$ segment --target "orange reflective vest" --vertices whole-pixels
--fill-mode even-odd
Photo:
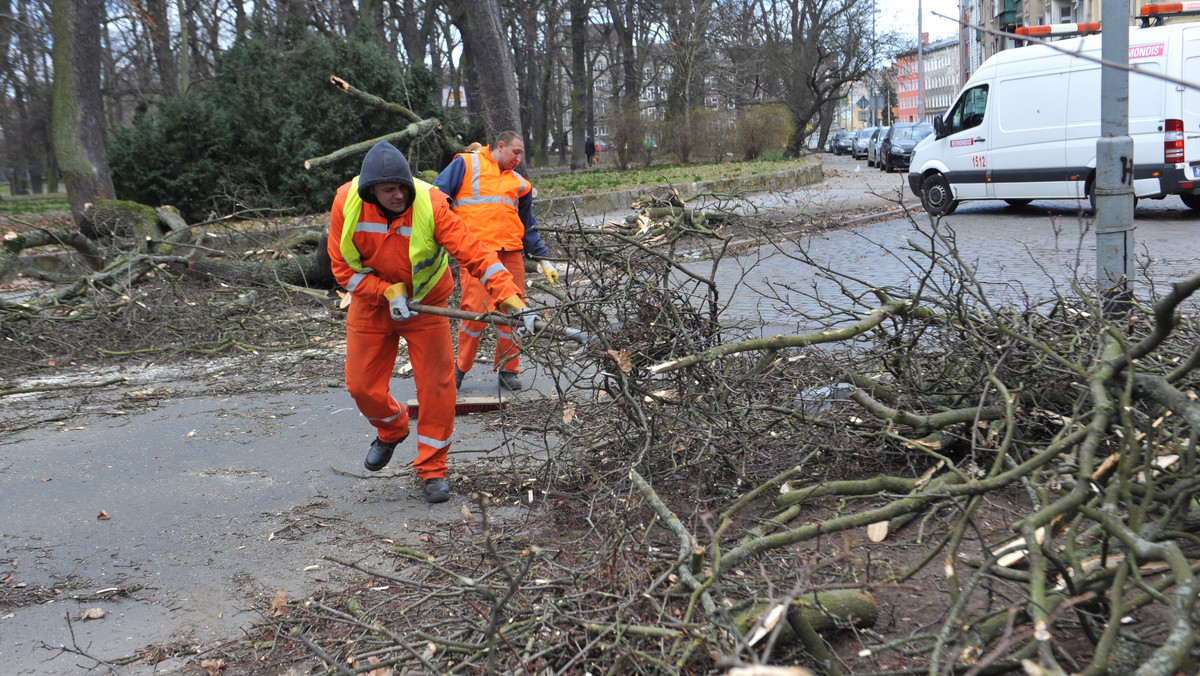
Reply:
[[[454,196],[453,211],[466,221],[472,232],[485,246],[495,251],[520,251],[523,247],[524,226],[518,214],[518,199],[529,193],[532,188],[531,184],[515,171],[502,171],[492,157],[489,149],[486,145],[477,153],[462,153],[458,155],[464,162],[464,173],[458,193]]]

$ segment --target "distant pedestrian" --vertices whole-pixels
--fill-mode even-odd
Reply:
[[[588,166],[593,166],[594,161],[593,159],[596,153],[596,146],[593,138],[590,136],[586,139],[584,148]]]

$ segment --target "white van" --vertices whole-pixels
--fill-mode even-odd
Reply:
[[[932,216],[952,213],[960,201],[1000,198],[1013,205],[1023,205],[1034,199],[1091,199],[1095,175],[1096,143],[1100,133],[1100,65],[1039,44],[999,52],[984,62],[964,87],[946,116],[935,119],[935,132],[914,150],[908,182]],[[1200,91],[1136,73],[1129,73],[1129,133],[1134,143],[1133,184],[1136,197],[1158,199],[1177,193],[1191,209],[1200,209]],[[1129,28],[1129,60],[1134,69],[1164,74],[1187,81],[1200,81],[1200,22]],[[1096,34],[1056,41],[1055,47],[1100,58],[1101,38]],[[1142,7],[1142,18],[1175,14],[1200,14],[1200,1]],[[1032,28],[1030,33],[1059,31],[1058,26]],[[1099,29],[1098,24],[1075,30]]]

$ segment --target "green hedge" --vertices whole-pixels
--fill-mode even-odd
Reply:
[[[117,197],[153,205],[173,204],[193,223],[212,213],[224,214],[243,209],[280,209],[291,213],[327,210],[337,187],[356,173],[361,156],[309,171],[303,168],[304,160],[326,154],[350,144],[394,132],[408,124],[394,115],[370,108],[333,88],[329,75],[338,75],[365,91],[406,106],[422,117],[442,117],[437,102],[438,85],[432,74],[421,65],[406,71],[377,44],[355,39],[333,40],[311,35],[298,40],[260,35],[236,43],[219,60],[217,78],[206,90],[159,102],[154,109],[137,116],[132,126],[115,131],[107,147]]]

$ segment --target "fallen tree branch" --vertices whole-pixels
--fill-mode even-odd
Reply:
[[[858,321],[842,328],[792,336],[779,336],[747,340],[715,347],[700,353],[657,364],[648,368],[649,374],[661,374],[717,360],[723,357],[749,351],[777,350],[794,347],[804,347],[819,344],[844,341],[864,333],[879,325],[889,316],[914,315],[921,317],[932,317],[933,311],[914,306],[908,301],[896,301],[887,299],[881,307],[877,308]]]
[[[0,397],[21,394],[41,392],[60,391],[74,389],[88,389],[104,387],[114,384],[128,381],[128,377],[118,376],[103,381],[80,383],[71,383],[55,385],[46,385],[34,386],[4,390],[0,390]]]

